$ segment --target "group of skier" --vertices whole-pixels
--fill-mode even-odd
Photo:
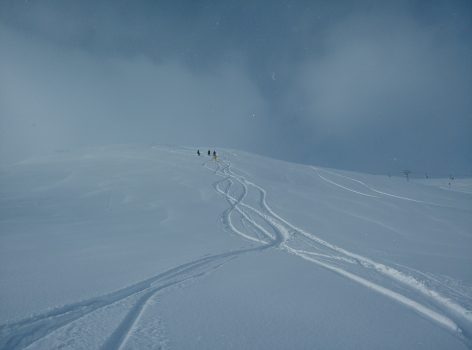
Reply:
[[[217,159],[217,154],[215,150],[213,152],[213,159],[217,160],[215,159]],[[199,148],[197,151],[197,155],[200,156],[201,154]],[[212,151],[208,150],[207,155],[210,156],[211,156],[211,152]]]

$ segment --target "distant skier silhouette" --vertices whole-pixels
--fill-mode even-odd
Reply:
[[[211,154],[210,150],[209,149],[207,153],[209,157]]]
[[[213,152],[213,159],[216,160],[217,158],[217,154],[215,150]]]
[[[197,150],[197,155],[200,156],[200,152],[201,151]]]

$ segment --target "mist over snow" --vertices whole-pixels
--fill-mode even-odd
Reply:
[[[406,168],[421,176],[426,172],[439,176],[471,174],[472,86],[472,8],[470,1],[357,1],[253,1],[241,5],[227,1],[51,1],[2,1],[0,5],[0,95],[1,159],[10,162],[36,154],[71,148],[79,145],[135,142],[233,147],[297,162],[380,173],[397,173]]]
[[[0,0],[0,350],[77,349],[416,349],[472,349],[472,2],[468,0],[332,0],[256,0],[252,1],[176,0]]]
[[[411,167],[437,170],[439,158],[444,161],[444,166],[455,164],[459,154],[470,153],[471,120],[472,100],[468,97],[472,90],[470,45],[461,45],[458,38],[448,36],[448,40],[438,40],[439,33],[427,25],[422,25],[407,17],[370,14],[353,16],[337,26],[327,35],[324,57],[302,64],[300,71],[304,111],[305,124],[312,127],[312,133],[329,144],[328,137],[336,140],[342,153],[340,158],[350,167],[355,168],[360,156],[387,168],[393,158],[399,158]],[[333,154],[327,151],[327,155],[320,155],[327,163]],[[467,155],[463,160],[471,162]]]
[[[205,155],[198,157],[193,147],[159,146],[106,146],[59,153],[3,167],[0,176],[0,349],[190,349],[303,349],[307,348],[364,349],[468,349],[471,345],[472,272],[471,268],[472,179],[457,179],[451,189],[446,180],[417,180],[340,171],[280,161],[235,150],[221,150],[216,161]]]
[[[27,156],[38,151],[46,152],[96,144],[136,142],[141,143],[151,142],[220,145],[218,144],[249,145],[258,137],[254,128],[248,128],[242,119],[257,126],[258,120],[251,120],[252,114],[264,114],[266,104],[253,82],[248,78],[239,62],[229,62],[224,66],[217,66],[203,74],[190,70],[183,64],[176,61],[157,63],[142,55],[126,59],[118,57],[97,57],[82,51],[59,51],[52,45],[43,50],[45,44],[26,45],[24,38],[13,37],[10,32],[2,31],[2,40],[9,49],[0,59],[2,67],[2,100],[3,158],[9,160]]]

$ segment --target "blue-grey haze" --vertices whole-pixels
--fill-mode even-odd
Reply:
[[[472,176],[472,1],[423,1],[409,0],[387,1],[319,1],[263,0],[241,1],[177,0],[158,1],[92,0],[0,0],[0,160],[10,162],[44,152],[64,151],[72,147],[118,143],[153,143],[238,148],[293,161],[362,171],[397,174],[407,167],[417,174]]]

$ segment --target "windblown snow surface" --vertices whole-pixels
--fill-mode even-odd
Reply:
[[[446,180],[407,181],[399,177],[376,176],[288,163],[237,151],[222,151],[217,161],[196,154],[196,149],[159,146],[117,146],[62,153],[3,167],[0,174],[0,349],[471,349],[472,340],[472,181],[463,178],[449,188]]]

